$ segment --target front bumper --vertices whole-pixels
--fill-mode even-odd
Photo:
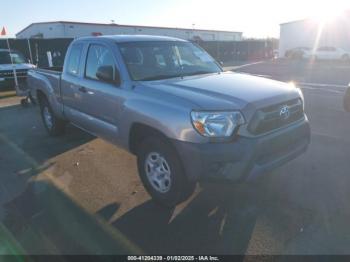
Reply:
[[[196,144],[187,142],[173,141],[184,166],[186,174],[190,180],[200,180],[207,179],[237,181],[243,181],[252,180],[257,177],[267,173],[276,168],[290,161],[306,151],[310,142],[310,128],[308,120],[305,115],[305,119],[272,133],[254,138],[239,137],[233,142],[221,143]]]

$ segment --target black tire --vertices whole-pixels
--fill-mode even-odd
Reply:
[[[137,162],[139,175],[145,188],[151,196],[153,200],[162,205],[168,207],[173,207],[189,198],[193,193],[195,189],[196,183],[195,181],[189,181],[186,176],[185,172],[180,159],[174,147],[164,138],[155,137],[151,136],[143,140],[137,150]],[[152,152],[158,153],[165,159],[170,169],[170,178],[171,182],[169,191],[165,192],[160,192],[151,182],[147,175],[146,168],[146,161]]]
[[[41,97],[39,101],[40,105],[40,110],[43,123],[45,127],[45,128],[50,136],[59,136],[63,134],[65,130],[66,122],[60,118],[55,115],[46,97]],[[45,114],[48,113],[51,117],[51,124],[49,124],[47,120],[45,118]]]
[[[26,98],[22,99],[21,98],[21,102],[20,100],[22,106],[24,107],[28,107],[29,103],[28,104],[28,99]]]
[[[37,103],[37,102],[33,97],[31,93],[30,92],[28,96],[30,103],[31,101],[32,105],[36,105]]]

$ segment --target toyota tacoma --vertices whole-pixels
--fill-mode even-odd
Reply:
[[[310,130],[309,123],[304,111],[304,99],[301,91],[293,85],[250,75],[223,71],[220,65],[205,51],[193,43],[175,38],[152,36],[103,36],[76,39],[68,49],[63,68],[45,69],[34,69],[29,71],[28,80],[32,95],[39,103],[43,123],[49,134],[54,136],[61,135],[68,122],[88,132],[123,148],[136,155],[139,174],[146,189],[155,200],[167,206],[173,206],[185,200],[193,193],[196,183],[201,180],[213,180],[239,182],[252,180],[290,161],[306,151],[310,141]]]

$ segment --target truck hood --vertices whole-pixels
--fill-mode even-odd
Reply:
[[[28,70],[34,68],[35,68],[35,66],[31,64],[15,64],[15,69],[19,70],[28,69]],[[12,64],[0,64],[0,70],[13,70],[13,68]]]
[[[279,103],[300,97],[300,93],[293,85],[260,77],[229,72],[224,73],[204,75],[190,77],[153,81],[141,82],[144,86],[188,100],[202,109],[209,110],[241,109],[248,105],[258,108],[264,107],[269,105]]]

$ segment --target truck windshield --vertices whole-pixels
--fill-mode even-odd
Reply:
[[[24,57],[21,53],[15,52],[12,51],[11,53],[7,51],[0,51],[0,64],[11,64],[11,57],[14,64],[21,64],[26,63],[26,61]]]
[[[119,44],[120,50],[131,77],[134,81],[147,81],[202,74],[217,73],[223,71],[220,67],[210,55],[192,43],[176,41],[161,41],[155,42],[136,42]]]

